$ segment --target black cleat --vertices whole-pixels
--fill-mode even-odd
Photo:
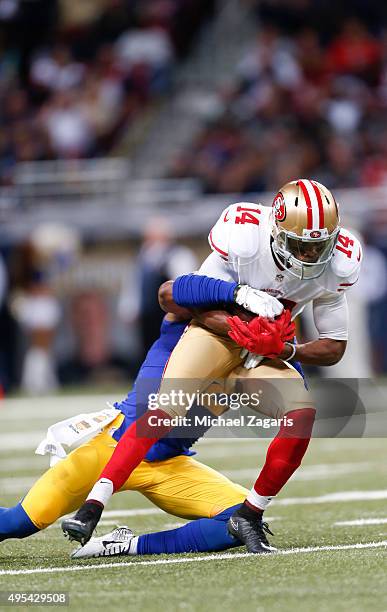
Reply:
[[[262,521],[262,515],[253,511],[247,506],[243,504],[240,509],[235,512],[230,518],[227,525],[230,535],[244,543],[249,553],[262,554],[277,552],[276,548],[270,545],[265,534],[275,535],[270,530],[267,523]]]
[[[62,520],[61,526],[65,536],[71,540],[76,540],[83,546],[89,541],[99,521],[103,511],[103,506],[95,502],[91,501],[89,502],[85,502],[77,512],[74,517]]]

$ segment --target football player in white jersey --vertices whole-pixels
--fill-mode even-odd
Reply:
[[[348,231],[341,228],[337,203],[329,190],[316,181],[302,179],[284,184],[274,199],[272,209],[252,203],[239,203],[228,206],[210,232],[209,241],[212,251],[196,275],[186,275],[164,285],[160,293],[160,303],[166,311],[178,314],[183,309],[192,311],[193,320],[176,346],[166,367],[159,393],[167,393],[183,386],[185,392],[195,392],[208,388],[209,382],[222,377],[229,380],[234,378],[260,380],[271,378],[291,380],[291,392],[282,394],[281,406],[272,401],[259,408],[266,415],[287,418],[268,448],[265,464],[241,508],[230,518],[228,529],[233,536],[246,545],[249,552],[266,553],[275,550],[268,542],[265,533],[267,526],[262,520],[263,512],[299,466],[309,444],[315,415],[313,403],[298,371],[288,363],[293,360],[310,365],[327,366],[337,363],[344,354],[348,334],[346,292],[358,279],[362,255],[362,250],[358,240]],[[170,417],[185,415],[187,405],[171,404],[145,413],[125,433],[85,503],[74,517],[63,523],[64,532],[84,543],[89,539],[111,494],[119,489],[153,444],[170,430]],[[316,340],[298,346],[289,341],[289,311],[295,318],[310,301],[313,305],[314,320],[319,336]],[[220,307],[218,333],[205,329],[194,320],[195,308],[205,306]],[[223,311],[235,303],[258,316],[248,321]],[[157,428],[150,425],[149,416],[159,417]]]
[[[289,183],[282,188],[274,200],[272,209],[260,205],[248,203],[233,204],[224,211],[210,233],[209,240],[213,252],[202,265],[199,273],[249,286],[282,300],[292,311],[293,319],[299,314],[307,303],[312,301],[315,323],[319,333],[319,339],[327,338],[340,341],[347,341],[347,312],[345,291],[358,280],[362,251],[358,240],[347,230],[340,228],[338,208],[332,194],[322,185],[312,181],[302,180]],[[343,349],[344,345],[329,343],[332,355],[323,357],[325,365],[329,365]],[[243,301],[241,289],[240,301],[249,309],[249,294]],[[297,357],[305,357],[304,351],[299,347]],[[317,347],[320,353],[323,344],[319,343]]]

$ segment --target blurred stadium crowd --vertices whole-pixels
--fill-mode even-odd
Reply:
[[[230,85],[219,92],[217,115],[209,120],[190,150],[182,153],[175,162],[173,176],[195,176],[201,179],[205,192],[238,192],[245,193],[274,190],[291,176],[311,176],[333,188],[384,185],[387,179],[387,5],[377,0],[341,0],[335,3],[322,0],[260,0],[255,3],[258,23],[256,39],[240,62]]]
[[[169,178],[196,177],[204,194],[271,192],[292,178],[308,175],[332,188],[387,186],[387,4],[376,0],[242,0],[255,18],[256,34],[248,50],[225,78],[225,84],[211,94],[215,100],[192,144],[174,159],[169,171]],[[176,93],[176,70],[191,54],[200,33],[211,21],[220,2],[209,0],[0,0],[0,187],[12,186],[18,162],[58,159],[73,160],[114,154],[128,127]],[[31,394],[54,390],[58,384],[89,384],[127,381],[157,333],[161,313],[156,302],[156,287],[166,279],[194,269],[197,260],[193,250],[177,245],[164,220],[158,219],[144,233],[142,244],[132,243],[123,261],[105,274],[114,280],[95,282],[93,274],[101,274],[100,259],[96,259],[90,279],[83,269],[67,295],[60,283],[75,263],[87,260],[89,247],[75,230],[47,225],[36,228],[21,244],[0,244],[0,392],[21,387]],[[383,322],[387,298],[387,248],[379,243],[376,249],[370,229],[366,276],[377,279],[367,288],[373,370],[377,373],[387,373],[387,331]]]
[[[71,0],[0,0],[0,185],[12,184],[14,167],[17,162],[63,158],[81,158],[101,155],[111,150],[126,124],[135,121],[148,105],[154,103],[169,91],[171,84],[171,74],[174,64],[186,56],[200,26],[211,14],[213,0],[83,0],[79,2]]]

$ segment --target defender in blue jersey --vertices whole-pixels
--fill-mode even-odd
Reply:
[[[131,544],[131,554],[149,554],[223,550],[241,544],[228,534],[226,526],[228,519],[237,506],[245,499],[247,491],[241,486],[232,482],[223,475],[193,459],[192,445],[196,442],[197,438],[167,438],[156,443],[120,491],[137,490],[164,511],[184,519],[196,519],[177,529],[132,538],[126,529],[126,537]],[[89,491],[103,468],[110,458],[116,444],[125,431],[136,418],[136,387],[146,379],[157,390],[167,360],[185,328],[188,321],[179,322],[170,314],[162,324],[160,337],[150,349],[139,372],[133,388],[124,400],[115,405],[122,413],[99,434],[89,442],[82,445],[52,467],[36,482],[21,502],[11,508],[0,508],[0,541],[10,538],[24,538],[47,527],[64,515],[72,512],[84,502]],[[123,540],[125,532],[121,532],[119,537]]]
[[[230,516],[245,499],[247,491],[214,470],[194,460],[192,446],[207,429],[203,426],[202,430],[196,430],[193,437],[165,437],[152,446],[144,459],[123,485],[119,491],[137,490],[166,512],[185,519],[197,519],[177,529],[134,537],[128,528],[123,527],[102,538],[94,538],[87,547],[76,551],[74,557],[120,554],[150,554],[221,550],[234,546],[240,546],[240,542],[228,534],[226,525]],[[79,447],[45,473],[34,485],[21,502],[12,508],[0,508],[0,541],[10,538],[24,538],[45,528],[62,516],[72,512],[84,502],[91,487],[110,458],[118,441],[137,418],[139,400],[137,391],[145,383],[147,393],[157,392],[166,365],[189,320],[193,316],[205,327],[219,334],[226,334],[225,324],[228,314],[224,310],[204,311],[178,308],[178,312],[166,316],[162,324],[160,337],[151,347],[139,372],[133,388],[124,400],[115,405],[120,415],[89,442]],[[220,293],[219,280],[206,278],[206,291],[219,293],[216,303],[221,307],[228,301]],[[202,415],[205,410],[199,406],[194,406],[190,413]],[[207,303],[215,302],[211,293]]]

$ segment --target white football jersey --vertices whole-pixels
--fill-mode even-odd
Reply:
[[[341,229],[333,256],[323,274],[317,279],[299,280],[284,269],[280,269],[273,256],[271,246],[271,208],[253,203],[240,202],[229,206],[223,212],[209,234],[209,243],[213,252],[202,264],[198,273],[213,277],[248,285],[256,289],[264,291],[280,300],[290,310],[294,319],[309,302],[313,302],[314,319],[320,338],[330,338],[340,340],[346,340],[348,336],[347,307],[345,293],[358,280],[362,256],[362,248],[357,238],[347,230]]]

